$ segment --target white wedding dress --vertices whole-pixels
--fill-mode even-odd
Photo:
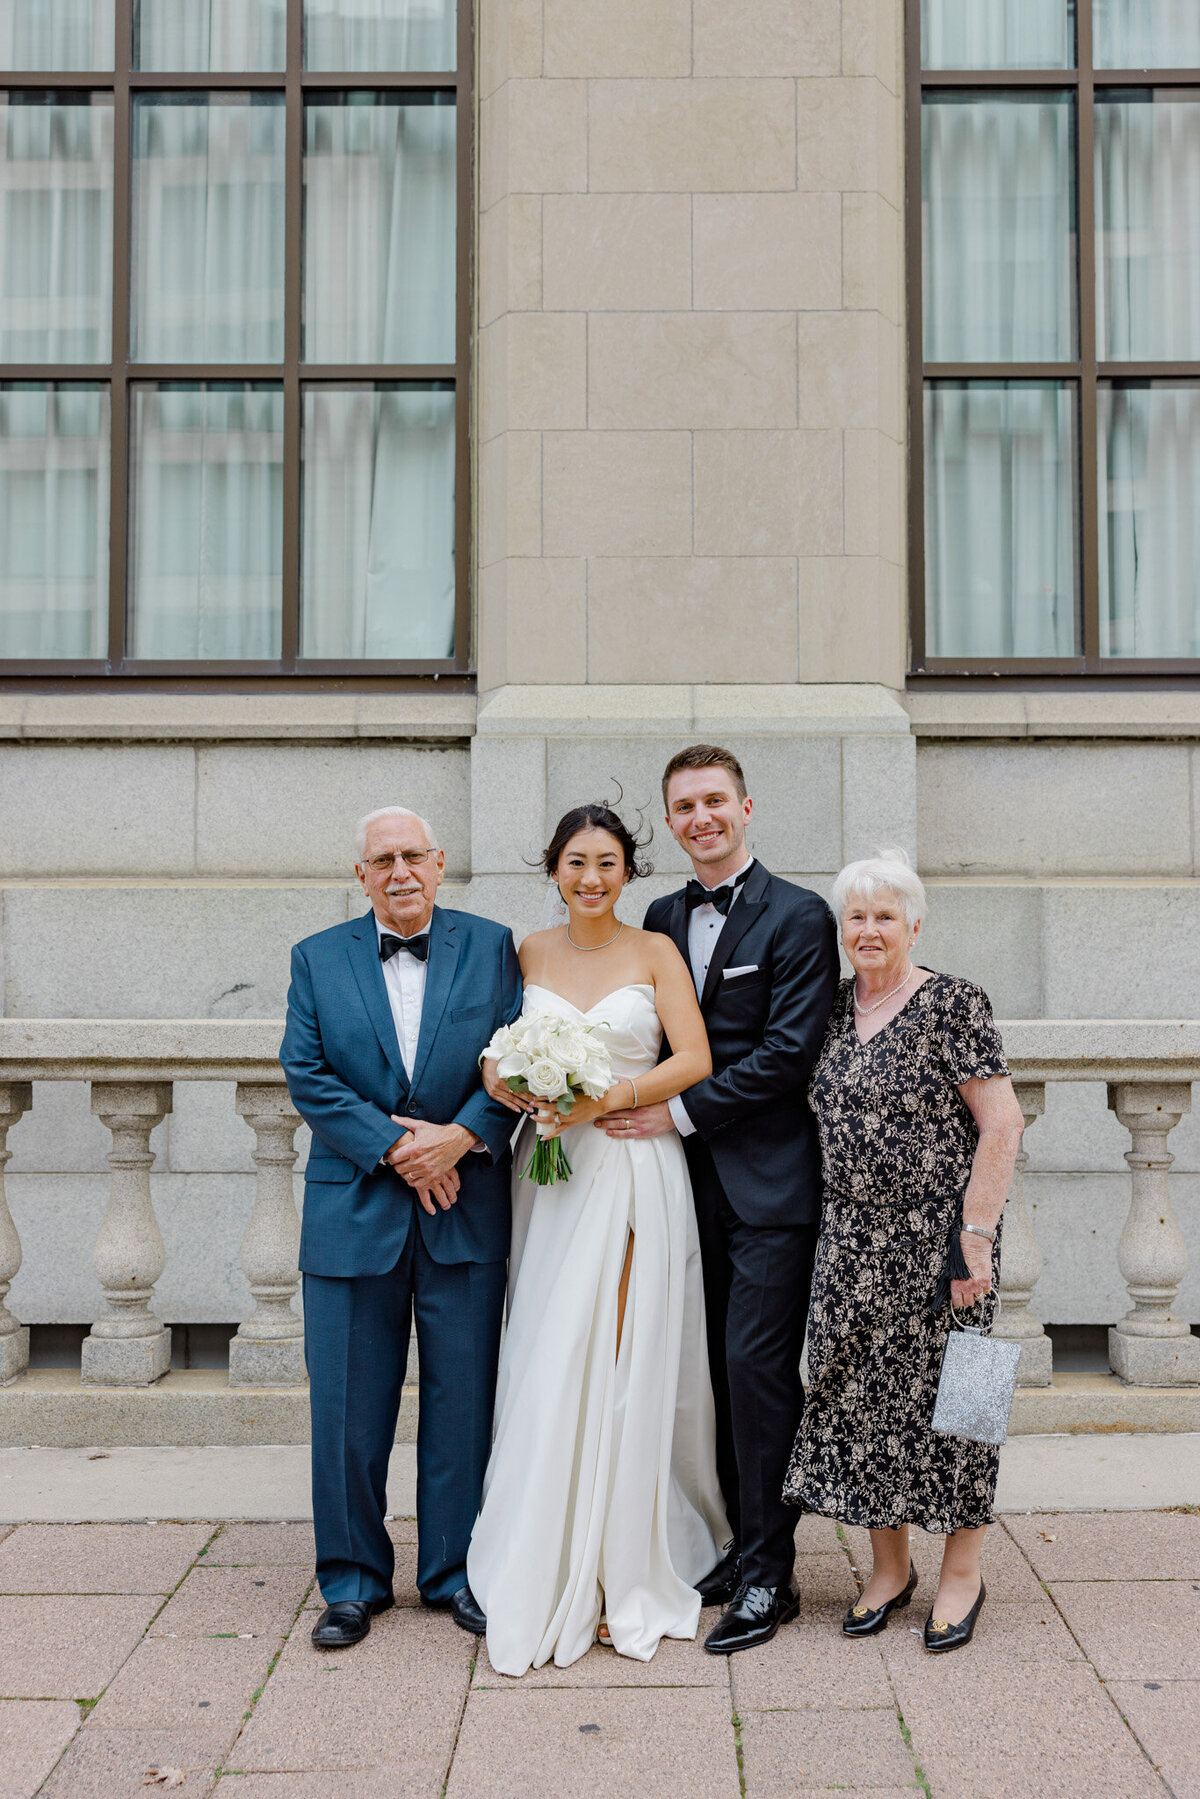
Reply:
[[[494,1443],[467,1560],[468,1581],[488,1619],[487,1646],[493,1669],[514,1676],[550,1661],[568,1666],[591,1646],[602,1609],[616,1650],[648,1662],[662,1637],[694,1638],[701,1604],[693,1585],[714,1567],[730,1534],[716,1474],[714,1410],[708,1368],[699,1246],[683,1147],[675,1134],[623,1142],[588,1124],[563,1134],[572,1174],[568,1182],[540,1189],[521,1175],[535,1140],[528,1120],[517,1144],[507,1328],[499,1369]],[[620,987],[585,1013],[545,988],[528,985],[523,1010],[579,1017],[605,1035],[615,1078],[647,1074],[657,1063],[662,1034],[650,985]],[[618,1289],[630,1231],[635,1241],[621,1341],[617,1348]]]

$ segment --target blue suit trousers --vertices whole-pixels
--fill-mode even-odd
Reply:
[[[419,1414],[417,1457],[418,1588],[427,1602],[444,1603],[466,1583],[466,1556],[491,1444],[493,1408],[507,1269],[506,1261],[440,1264],[430,1256],[413,1219],[398,1261],[387,1273],[344,1278],[304,1274],[304,1300],[312,1427],[313,1503],[318,1581],[325,1603],[382,1598],[392,1590],[395,1551],[385,1525],[387,1473],[406,1371],[411,1324],[415,1316],[419,1361]]]

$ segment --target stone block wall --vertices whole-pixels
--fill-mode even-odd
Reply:
[[[902,685],[906,640],[902,593],[904,457],[900,0],[518,0],[481,0],[478,15],[479,162],[477,422],[480,688],[533,684],[864,682]]]

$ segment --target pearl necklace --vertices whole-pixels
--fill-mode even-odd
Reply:
[[[567,940],[573,948],[588,953],[593,953],[609,946],[616,941],[625,927],[623,920],[618,926],[617,930],[610,939],[599,945],[588,946],[577,944],[572,937],[569,922],[566,927]]]
[[[853,997],[855,1010],[861,1016],[868,1016],[876,1010],[908,984],[914,974],[914,966],[910,963],[907,974],[901,982],[878,1000],[869,1006],[863,1006],[858,1000],[856,979]]]

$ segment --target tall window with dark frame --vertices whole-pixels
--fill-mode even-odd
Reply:
[[[910,0],[908,30],[910,393],[911,460],[910,579],[914,671],[932,674],[1017,673],[1127,674],[1200,672],[1200,4],[1195,0]]]
[[[469,666],[467,583],[467,261],[470,178],[470,9],[451,0],[0,0],[0,674],[13,678],[67,675],[170,679],[370,677],[464,672]]]

